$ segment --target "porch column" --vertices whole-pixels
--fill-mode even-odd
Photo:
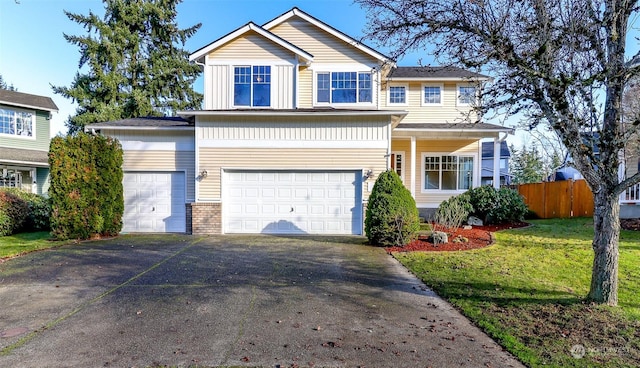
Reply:
[[[501,143],[498,136],[494,140],[494,144],[493,167],[493,187],[499,190],[500,186],[500,163]]]
[[[410,192],[414,199],[416,198],[415,192],[416,182],[416,137],[412,135],[410,143]]]

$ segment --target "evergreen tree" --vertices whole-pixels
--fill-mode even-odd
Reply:
[[[175,19],[177,15],[176,5],[183,0],[105,0],[105,14],[102,19],[91,11],[88,15],[65,13],[69,19],[83,26],[87,30],[87,35],[63,35],[68,42],[78,46],[80,53],[79,68],[88,67],[88,72],[78,71],[70,87],[53,87],[54,92],[72,100],[79,105],[74,116],[70,116],[66,123],[70,133],[78,132],[87,124],[134,117],[173,115],[179,110],[201,107],[202,95],[193,90],[193,83],[200,73],[200,67],[188,62],[188,52],[182,48],[187,40],[200,28],[201,23],[185,29],[179,29]]]
[[[529,147],[523,145],[522,149],[516,149],[512,144],[511,149],[510,172],[512,176],[514,184],[520,184],[542,182],[546,175],[544,160],[542,156],[535,146]]]
[[[17,87],[16,89],[13,85],[14,84],[8,85],[6,82],[3,78],[1,74],[0,77],[0,89],[4,90],[17,91]]]

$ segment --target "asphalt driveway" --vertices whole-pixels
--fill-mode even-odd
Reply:
[[[176,235],[124,236],[111,240],[83,243],[35,253],[0,263],[0,367],[135,367],[162,366],[367,367],[520,367],[522,366],[451,307],[436,296],[381,249],[365,246],[361,237],[305,237],[237,236],[196,237]]]

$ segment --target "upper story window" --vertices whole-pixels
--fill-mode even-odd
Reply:
[[[464,190],[471,189],[473,185],[473,165],[474,156],[442,155],[423,155],[423,191],[428,190]]]
[[[406,85],[391,85],[388,89],[388,104],[407,105],[407,91],[408,89]]]
[[[460,106],[466,106],[475,105],[477,101],[477,90],[475,86],[458,86],[457,103]]]
[[[10,135],[24,137],[35,137],[35,115],[30,112],[17,111],[8,109],[0,109],[0,134]]]
[[[271,104],[271,66],[236,66],[234,69],[234,106],[259,107],[269,107]]]
[[[319,72],[316,76],[316,97],[317,103],[328,103],[332,104],[351,103],[371,103],[373,99],[372,80],[372,76],[370,72]]]
[[[442,105],[442,94],[443,86],[434,84],[422,84],[422,106],[429,105]]]

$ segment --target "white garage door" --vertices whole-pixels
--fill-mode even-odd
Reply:
[[[181,172],[125,172],[123,181],[124,191],[124,199],[123,232],[185,232],[186,228],[185,189],[185,174]]]
[[[228,233],[314,234],[362,234],[362,188],[360,171],[338,171],[324,172],[302,171],[226,171],[223,184],[224,190],[223,211],[224,231]]]

